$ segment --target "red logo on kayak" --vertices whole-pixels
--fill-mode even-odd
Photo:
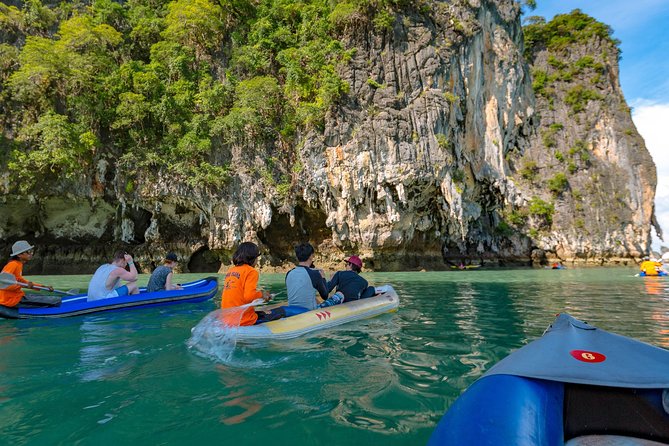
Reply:
[[[322,320],[327,319],[331,317],[331,313],[328,311],[324,311],[322,312],[317,312],[316,314],[319,320]]]
[[[588,363],[598,363],[602,362],[606,360],[606,356],[600,353],[596,352],[581,350],[572,350],[570,352],[571,356],[580,361]]]

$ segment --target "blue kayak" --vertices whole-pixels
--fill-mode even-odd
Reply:
[[[0,317],[16,319],[43,318],[54,318],[67,317],[107,311],[186,303],[197,303],[212,299],[217,292],[218,282],[217,277],[209,277],[199,280],[182,284],[183,290],[178,290],[150,292],[146,292],[146,289],[141,289],[139,294],[109,298],[88,302],[86,294],[64,297],[60,306],[55,307],[9,308],[0,306]]]
[[[466,390],[452,405],[438,424],[427,445],[491,446],[628,445],[647,446],[669,444],[669,351],[629,338],[607,332],[561,313],[541,337],[503,359]]]
[[[654,275],[648,275],[644,272],[643,271],[639,273],[640,278],[641,277],[661,277],[669,275],[666,271],[659,271],[658,274]]]

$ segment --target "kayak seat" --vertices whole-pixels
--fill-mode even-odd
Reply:
[[[577,384],[565,384],[564,401],[564,439],[569,440],[589,436],[619,436],[634,439],[637,443],[619,443],[623,445],[647,445],[639,440],[648,440],[662,444],[669,444],[669,415],[664,410],[662,400],[662,389],[638,389],[583,385]]]
[[[663,446],[667,443],[661,443],[649,440],[623,436],[611,435],[590,435],[570,439],[564,446]]]

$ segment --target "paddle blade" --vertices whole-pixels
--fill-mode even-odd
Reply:
[[[17,285],[17,283],[16,279],[12,274],[4,272],[3,272],[1,273],[0,274],[0,289],[4,289],[8,287],[13,285]]]

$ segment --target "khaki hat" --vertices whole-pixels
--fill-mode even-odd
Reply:
[[[28,242],[23,240],[19,240],[12,245],[12,251],[11,255],[12,257],[20,254],[30,250],[34,248],[34,246],[31,246]]]

